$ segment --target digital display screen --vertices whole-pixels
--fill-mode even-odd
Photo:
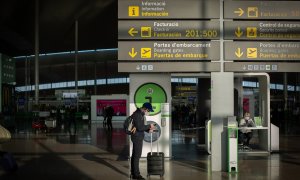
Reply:
[[[126,109],[127,111],[126,105],[127,103],[125,99],[104,99],[100,100],[96,100],[97,116],[103,116],[106,108],[111,107],[113,108],[113,116],[127,116]]]

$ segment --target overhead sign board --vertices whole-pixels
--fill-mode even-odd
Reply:
[[[254,61],[259,60],[277,61],[284,60],[292,60],[290,61],[300,60],[300,42],[271,42],[267,41],[259,42],[255,42],[251,41],[251,42],[240,41],[238,42],[225,42],[224,46],[225,50],[224,49],[225,55],[225,60],[250,60]]]
[[[224,39],[237,39],[244,40],[242,39],[253,40],[300,40],[300,22],[290,21],[225,21],[224,24]]]
[[[300,1],[233,1],[227,0],[229,1],[224,1],[224,18],[231,19],[300,19]]]
[[[222,70],[216,67],[221,63],[214,63],[213,66],[207,61],[220,61],[220,47],[224,48],[224,61],[240,61],[225,65],[235,67],[233,63],[237,63],[237,72],[245,70],[259,72],[280,72],[289,67],[284,64],[279,66],[279,62],[285,61],[295,65],[300,61],[300,26],[300,1],[285,1],[273,0],[269,1],[249,0],[224,0],[222,5],[220,0],[155,0],[118,0],[118,60],[119,72],[213,72]],[[254,61],[249,64],[242,64],[244,69],[240,70],[240,63],[245,62]],[[219,12],[223,6],[224,16]],[[222,26],[219,21],[224,19],[224,26]],[[221,27],[224,31],[222,36],[220,32]],[[209,68],[203,69],[209,64]],[[235,40],[233,41],[222,41],[224,40]],[[222,47],[220,43],[225,43]],[[268,64],[259,64],[263,62]]]
[[[8,57],[9,56],[2,55],[2,59],[0,55],[1,65],[0,69],[1,75],[2,83],[15,84],[16,80],[16,68],[15,59]]]
[[[220,0],[184,0],[186,1],[180,0],[158,0],[154,1],[146,0],[118,0],[118,18],[121,19],[216,19],[220,17],[220,11],[213,9],[219,8]]]
[[[119,62],[118,65],[118,72],[138,72],[142,73],[157,72],[219,72],[220,70],[220,63],[216,62],[165,62]]]
[[[227,62],[225,63],[224,64],[224,71],[227,72],[299,72],[300,67],[300,63],[291,63],[271,62]]]
[[[212,41],[119,41],[118,44],[119,51],[118,52],[118,60],[142,60],[146,61],[151,60],[179,60],[183,61],[188,60],[220,60],[220,54],[215,52],[220,52],[220,42]]]
[[[170,39],[220,39],[220,21],[210,21],[204,20],[199,21],[191,20],[180,21],[172,20],[145,21],[137,20],[134,21],[130,20],[124,20],[118,22],[118,39],[144,39],[142,40],[150,39],[165,39],[163,40]]]

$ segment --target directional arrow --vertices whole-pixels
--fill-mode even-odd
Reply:
[[[134,58],[137,54],[137,51],[136,53],[134,47],[133,49],[132,47],[131,52],[127,53],[132,57],[130,58]]]
[[[128,32],[130,36],[134,37],[134,34],[137,34],[139,32],[137,31],[133,28],[131,28]]]
[[[240,48],[238,48],[236,52],[235,50],[235,54],[239,59],[242,55],[243,57],[243,51],[242,53]]]
[[[242,32],[239,26],[238,28],[235,32],[235,34],[239,39],[243,34],[243,30]]]
[[[237,8],[239,9],[233,12],[236,14],[238,14],[238,16],[242,16],[244,13],[243,9],[239,8]]]

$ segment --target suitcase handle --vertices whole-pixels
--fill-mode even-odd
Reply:
[[[151,151],[151,156],[152,154],[152,149],[153,139],[152,134],[153,136],[153,132],[160,132],[157,130],[152,130],[154,131],[150,133],[150,138],[151,136],[150,140],[151,139],[150,143],[151,141],[150,145],[151,149],[150,147]],[[159,145],[158,141],[159,137],[157,140],[157,154],[159,151]]]

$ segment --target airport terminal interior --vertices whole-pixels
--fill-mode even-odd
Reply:
[[[54,2],[49,0],[11,1],[5,0],[0,2],[0,26],[1,94],[0,125],[9,131],[11,138],[7,140],[0,138],[0,163],[3,164],[3,155],[8,152],[13,155],[18,166],[15,171],[8,171],[0,164],[0,179],[46,179],[66,179],[83,180],[110,179],[114,180],[130,179],[130,156],[131,149],[130,136],[124,133],[123,122],[131,113],[142,104],[132,104],[133,95],[132,90],[139,73],[118,72],[118,0],[78,0],[74,1],[64,0]],[[152,118],[163,112],[163,107],[167,107],[167,116],[159,115],[159,136],[153,143],[153,151],[157,150],[166,151],[163,176],[147,174],[147,158],[142,156],[140,163],[141,175],[147,179],[164,179],[168,180],[191,179],[205,179],[209,180],[228,179],[275,179],[297,179],[300,173],[300,71],[298,72],[234,73],[233,80],[233,117],[237,127],[232,136],[227,139],[236,138],[237,164],[234,172],[212,170],[212,126],[212,76],[210,72],[188,73],[154,73],[163,78],[168,77],[169,87],[167,93],[163,90],[166,100],[158,103],[154,101],[154,106],[159,108]],[[255,126],[249,128],[251,135],[249,143],[245,143],[243,129],[240,124],[245,112],[249,112]],[[107,106],[113,107],[112,128],[109,128],[104,113]],[[140,81],[150,82],[156,91],[164,87],[146,78]],[[149,140],[145,138],[143,151],[149,151]],[[70,118],[75,108],[74,121]],[[292,22],[298,23],[300,17]],[[138,86],[137,91],[143,88]]]

